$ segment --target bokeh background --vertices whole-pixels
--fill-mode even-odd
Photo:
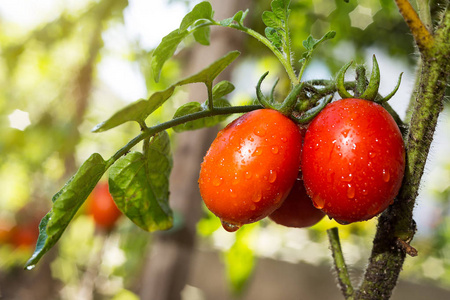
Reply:
[[[160,82],[153,82],[150,64],[152,51],[166,34],[178,27],[182,18],[198,1],[168,0],[21,0],[1,0],[0,9],[0,298],[7,299],[233,299],[342,299],[334,280],[326,229],[339,226],[344,253],[356,282],[369,257],[376,220],[344,226],[326,218],[310,229],[288,229],[266,220],[245,226],[236,233],[229,233],[222,229],[218,220],[204,209],[199,198],[196,182],[201,159],[219,127],[176,135],[170,131],[174,156],[174,173],[171,184],[176,221],[174,229],[164,233],[146,233],[123,216],[112,233],[97,230],[91,217],[82,208],[54,249],[31,271],[23,270],[23,265],[34,250],[38,222],[51,207],[51,198],[91,153],[97,152],[107,159],[140,132],[136,124],[125,124],[104,133],[92,133],[91,129],[125,105],[166,87],[183,77],[198,71],[228,51],[238,49],[243,53],[223,76],[237,87],[229,98],[235,104],[250,103],[255,97],[255,85],[264,71],[270,71],[267,82],[280,78],[280,98],[289,83],[276,59],[255,40],[231,29],[213,29],[210,47],[196,45],[188,38],[164,68]],[[369,65],[373,54],[377,56],[381,71],[381,93],[386,94],[392,90],[400,72],[405,72],[401,87],[390,103],[401,117],[405,117],[416,77],[417,56],[408,30],[392,1],[293,0],[291,4],[292,41],[297,59],[304,49],[301,42],[311,34],[317,39],[331,29],[337,32],[336,38],[325,43],[316,53],[305,74],[305,79],[331,79],[341,66],[351,60]],[[440,117],[423,178],[415,212],[418,231],[412,245],[419,250],[419,257],[407,258],[394,299],[448,299],[450,294],[450,222],[448,218],[450,195],[450,106],[448,100]],[[270,8],[270,0],[213,0],[216,20],[229,17],[239,10],[251,9],[244,24],[260,32],[265,28],[259,15]],[[179,89],[173,99],[148,119],[148,125],[160,123],[171,118],[177,106],[188,101],[202,101],[207,97],[203,87],[195,85],[191,88]],[[433,18],[440,12],[442,1],[430,1]],[[6,242],[1,238],[9,231],[14,231],[15,242]]]

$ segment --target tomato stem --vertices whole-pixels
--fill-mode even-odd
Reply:
[[[335,269],[338,275],[338,279],[341,290],[343,294],[347,300],[353,299],[354,291],[352,284],[345,261],[340,243],[339,232],[337,226],[327,230],[327,232],[331,248],[333,259],[334,259]]]

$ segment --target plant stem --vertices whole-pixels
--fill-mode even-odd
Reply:
[[[419,17],[414,9],[408,0],[394,0],[399,10],[410,30],[419,49],[422,54],[426,52],[432,48],[434,44],[434,39],[432,35]]]
[[[334,227],[326,231],[328,235],[335,267],[336,273],[337,271],[338,277],[339,285],[343,294],[347,300],[352,300],[354,292],[353,288],[348,272],[345,262],[340,242],[338,228]]]
[[[357,299],[389,299],[396,284],[406,255],[405,251],[415,232],[415,223],[412,217],[420,182],[424,169],[439,114],[442,108],[446,87],[449,83],[450,69],[450,45],[447,40],[450,35],[450,18],[449,3],[433,38],[435,42],[432,48],[422,52],[422,64],[413,112],[411,117],[409,133],[406,142],[406,168],[402,186],[395,202],[380,216],[371,256],[362,282],[357,295]]]
[[[263,44],[272,51],[275,56],[276,56],[283,66],[293,86],[298,85],[299,81],[297,77],[291,64],[290,59],[289,60],[275,47],[273,45],[269,40],[257,32],[249,28],[232,24],[229,27],[242,31],[253,37]],[[217,25],[221,25],[218,22]]]
[[[143,140],[156,134],[160,132],[181,124],[203,118],[219,115],[224,115],[238,113],[243,113],[263,108],[259,105],[249,105],[247,106],[236,106],[220,108],[213,108],[212,110],[208,110],[202,111],[179,117],[163,123],[147,128],[143,128],[142,132],[114,154],[111,158],[107,161],[106,168],[109,168],[117,160],[122,156],[129,152],[133,147]]]

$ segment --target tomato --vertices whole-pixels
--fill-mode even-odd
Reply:
[[[326,214],[314,206],[311,199],[307,194],[302,180],[299,177],[295,182],[289,194],[280,207],[271,214],[270,213],[269,218],[278,224],[288,227],[295,227],[300,228],[312,226],[320,221]]]
[[[39,234],[39,230],[37,222],[31,222],[26,224],[19,224],[15,226],[11,229],[11,233],[10,242],[13,246],[18,247],[29,248],[35,245],[37,241]]]
[[[116,222],[121,215],[121,213],[117,207],[109,191],[108,182],[100,182],[94,189],[87,201],[87,213],[93,216],[96,225],[101,228],[108,230],[111,230],[114,226]]]
[[[370,101],[350,98],[336,101],[328,104],[310,124],[305,135],[304,146],[302,154],[302,169],[304,183],[308,193],[316,207],[322,210],[330,217],[341,223],[348,223],[370,219],[384,210],[392,203],[400,188],[405,168],[405,154],[404,145],[400,131],[394,120],[382,106]]]
[[[225,229],[229,231],[235,231],[242,225],[258,221],[271,213],[278,208],[287,196],[296,179],[299,170],[301,155],[301,134],[298,126],[290,119],[277,111],[269,109],[260,109],[243,115],[221,130],[211,145],[201,165],[199,181],[200,192],[205,204],[214,214],[220,218]]]

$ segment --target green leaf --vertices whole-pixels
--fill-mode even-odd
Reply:
[[[210,27],[208,26],[198,27],[194,32],[193,35],[196,41],[201,44],[207,46],[210,44]],[[195,25],[202,25],[200,24],[207,22],[203,20],[198,20]]]
[[[329,31],[320,39],[318,40],[314,38],[310,35],[304,42],[303,40],[303,46],[307,49],[305,50],[311,51],[315,49],[318,45],[327,40],[331,39],[335,37],[336,33],[335,31]]]
[[[218,115],[210,117],[203,118],[196,120],[187,122],[183,124],[173,127],[174,132],[181,132],[189,130],[194,130],[206,127],[211,127],[216,125],[226,119],[228,115]],[[178,108],[174,115],[173,119],[180,117],[190,114],[194,113],[208,110],[206,103],[201,104],[197,102],[190,102]],[[223,98],[218,99],[213,101],[215,109],[216,108],[230,107],[231,105],[227,100]]]
[[[210,3],[206,1],[205,1],[198,4],[186,15],[185,16],[182,21],[179,28],[179,31],[182,32],[186,30],[193,24],[198,20],[203,19],[205,19],[212,20],[213,16],[213,12],[212,7]]]
[[[283,25],[281,20],[272,12],[268,11],[264,11],[262,15],[262,19],[265,25],[269,27],[277,28],[281,28]]]
[[[110,191],[117,206],[127,217],[137,225],[146,231],[165,230],[172,227],[173,219],[173,215],[168,203],[169,193],[169,177],[172,167],[172,159],[170,151],[170,141],[167,132],[163,131],[153,138],[150,142],[148,147],[144,153],[136,152],[132,152],[121,158],[112,166],[109,175],[109,181]]]
[[[160,77],[161,71],[164,64],[174,53],[181,42],[189,33],[187,30],[181,31],[178,28],[164,37],[161,42],[158,46],[154,51],[152,56],[151,67],[155,81],[158,82]]]
[[[289,15],[289,11],[288,8],[290,4],[290,0],[274,0],[273,2],[272,0],[271,7],[273,12],[278,18],[282,20],[286,20]]]
[[[102,132],[111,129],[124,123],[129,121],[133,121],[140,122],[145,120],[145,119],[168,99],[172,96],[176,85],[174,85],[162,91],[156,92],[150,96],[148,100],[141,99],[123,108],[115,113],[115,114],[105,121],[95,126],[92,130],[92,132]]]
[[[265,30],[265,34],[266,36],[276,48],[281,48],[282,46],[282,37],[277,31],[277,30],[271,27],[266,27]]]
[[[212,91],[213,97],[213,99],[217,99],[223,97],[228,94],[234,91],[235,87],[234,86],[231,82],[225,80],[218,83],[214,86]]]
[[[239,51],[232,51],[227,54],[199,72],[180,81],[167,88],[166,90],[156,92],[150,96],[148,100],[139,100],[125,107],[117,112],[107,120],[95,126],[92,130],[94,132],[100,132],[108,130],[129,121],[134,121],[139,122],[143,121],[152,113],[172,96],[176,87],[191,83],[204,82],[205,84],[213,82],[216,77],[230,64],[240,55]]]
[[[40,260],[42,256],[54,246],[80,207],[89,195],[107,169],[106,163],[99,154],[94,153],[83,163],[77,172],[52,199],[53,203],[52,208],[42,220],[39,226],[39,235],[35,251],[32,256],[28,261],[25,266],[29,269],[33,268],[36,263]]]
[[[206,68],[201,71],[178,82],[176,85],[182,85],[199,82],[205,82],[203,83],[213,82],[214,79],[239,56],[240,52],[238,51],[231,51],[221,58],[214,62]]]
[[[249,10],[248,9],[245,11],[238,11],[233,17],[225,19],[219,22],[221,26],[229,26],[234,22],[238,24],[239,26],[243,26],[243,22],[248,13]]]

